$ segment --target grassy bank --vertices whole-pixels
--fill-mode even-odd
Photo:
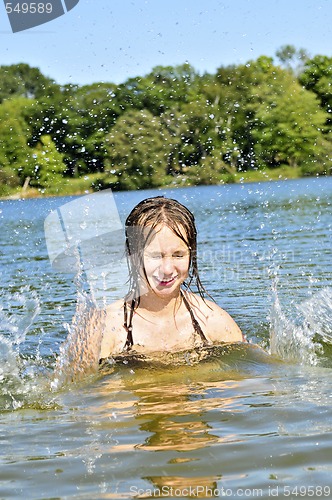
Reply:
[[[101,173],[87,175],[82,178],[74,179],[65,178],[62,182],[44,189],[39,189],[28,187],[24,189],[20,188],[8,188],[4,190],[0,199],[22,199],[38,197],[59,196],[82,195],[97,191],[100,181],[107,180]],[[216,184],[259,182],[293,179],[301,177],[301,169],[292,167],[280,167],[282,168],[259,170],[255,170],[244,172],[237,172],[230,177],[228,174],[221,176],[220,181]],[[170,179],[170,182],[164,184],[160,187],[167,188],[182,187],[198,185],[196,180],[187,176],[179,176]],[[103,187],[107,187],[107,183],[103,181]]]

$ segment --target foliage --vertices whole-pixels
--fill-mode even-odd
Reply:
[[[66,166],[63,162],[63,155],[57,151],[54,143],[49,135],[42,135],[40,141],[36,146],[33,151],[34,168],[30,173],[31,180],[30,185],[39,187],[43,189],[48,188],[53,192],[57,185],[61,184],[61,180],[66,170]]]
[[[31,133],[31,129],[24,118],[25,108],[30,106],[30,101],[26,98],[16,98],[11,100],[7,100],[0,105],[0,163],[1,171],[7,172],[6,179],[11,178],[11,182],[15,185],[19,184],[23,185],[26,175],[26,170],[30,170],[32,160],[31,151],[28,145],[28,141]],[[13,173],[9,177],[9,171]],[[5,178],[3,173],[2,178]]]
[[[303,71],[299,78],[301,84],[307,89],[315,93],[318,97],[324,110],[328,113],[327,117],[328,131],[331,132],[332,118],[332,58],[330,57],[318,55],[312,59],[307,61]]]
[[[262,56],[245,64],[220,67],[215,74],[199,74],[188,63],[177,66],[156,66],[148,75],[131,78],[119,85],[102,81],[86,86],[71,85],[60,86],[38,70],[25,64],[0,67],[0,193],[19,187],[31,186],[49,193],[55,192],[72,179],[78,185],[89,183],[93,190],[111,186],[116,189],[138,189],[163,185],[207,184],[235,181],[242,172],[254,172],[258,170],[290,168],[305,175],[330,174],[332,154],[331,132],[332,120],[332,58],[320,54],[310,59],[305,50],[286,45],[277,50],[278,66],[271,57]]]
[[[105,147],[106,151],[105,168],[109,173],[115,175],[114,186],[123,189],[134,189],[156,187],[163,184],[165,173],[165,166],[168,162],[172,137],[162,125],[160,119],[147,110],[131,110],[124,113],[117,121],[115,125],[105,139]]]
[[[192,96],[199,77],[195,70],[187,63],[182,65],[173,67],[169,66],[165,67],[159,66],[153,68],[152,72],[144,77],[131,78],[119,87],[117,95],[124,108],[148,109],[154,115],[160,115],[166,111],[172,109],[178,109],[182,103],[193,102],[197,95]]]
[[[43,96],[52,94],[58,87],[53,81],[42,74],[38,68],[32,68],[27,64],[20,63],[15,65],[7,66],[0,66],[0,103],[9,98],[16,97],[23,97],[39,99]]]
[[[255,155],[258,165],[277,167],[282,164],[287,164],[291,166],[305,165],[317,159],[320,155],[324,154],[325,146],[322,135],[322,130],[324,126],[325,114],[319,107],[314,95],[305,91],[297,81],[290,75],[284,74],[275,83],[268,82],[268,89],[263,89],[265,100],[258,105],[255,115],[256,122],[252,132]],[[288,92],[283,91],[286,87]]]
[[[306,50],[302,48],[297,50],[293,45],[288,44],[281,47],[276,51],[276,55],[279,60],[286,68],[290,69],[297,74],[301,72],[304,64],[309,60],[309,56]]]

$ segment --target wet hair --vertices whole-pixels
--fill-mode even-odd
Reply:
[[[197,233],[194,216],[186,207],[176,200],[163,197],[164,196],[157,196],[143,200],[135,207],[128,216],[125,223],[126,243],[126,250],[129,273],[129,291],[126,298],[134,299],[136,308],[138,306],[142,280],[142,272],[147,283],[147,278],[144,267],[144,250],[150,240],[155,233],[158,226],[165,225],[175,233],[186,245],[190,252],[188,280],[183,283],[183,287],[190,290],[193,284],[202,298],[206,295],[208,295],[199,277],[197,261]]]

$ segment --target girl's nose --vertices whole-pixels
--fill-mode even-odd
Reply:
[[[160,267],[160,271],[162,271],[164,275],[171,275],[173,272],[174,268],[173,259],[170,257],[164,257],[162,260]]]

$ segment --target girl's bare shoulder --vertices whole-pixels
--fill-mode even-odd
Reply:
[[[232,342],[243,341],[243,336],[239,327],[229,313],[223,309],[217,304],[211,300],[204,299],[200,296],[196,294],[186,292],[186,296],[197,318],[200,322],[203,328],[205,328],[205,333],[212,342]]]
[[[105,310],[105,315],[106,333],[112,328],[112,332],[118,332],[123,330],[124,318],[124,302],[122,298],[108,305]]]
[[[105,322],[102,339],[100,357],[105,358],[111,354],[118,351],[123,345],[125,341],[125,331],[123,326],[124,322],[124,314],[123,310],[124,304],[123,300],[118,300],[108,305],[105,309]]]
[[[199,295],[195,293],[187,291],[183,291],[184,294],[189,304],[195,313],[208,317],[211,312],[215,310],[220,308],[216,303],[211,300],[204,299]]]
[[[105,311],[107,316],[115,316],[113,317],[121,316],[123,317],[124,300],[122,299],[120,299],[106,306]]]

